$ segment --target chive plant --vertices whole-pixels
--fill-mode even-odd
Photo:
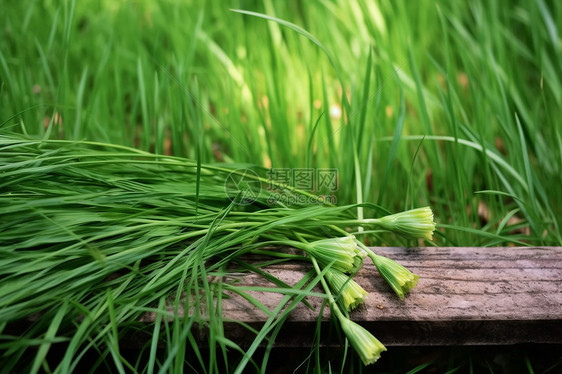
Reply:
[[[435,242],[444,245],[561,245],[561,194],[550,188],[562,184],[562,137],[558,121],[562,100],[561,46],[557,26],[562,23],[561,3],[538,0],[520,0],[508,7],[480,0],[468,2],[358,2],[346,0],[307,2],[244,1],[235,12],[221,2],[87,1],[4,2],[0,14],[0,161],[0,327],[2,364],[7,372],[22,361],[33,371],[70,371],[95,352],[93,371],[110,363],[120,371],[178,371],[188,362],[202,372],[264,369],[252,358],[260,346],[270,347],[288,313],[308,295],[322,297],[338,316],[362,302],[364,293],[351,277],[368,256],[399,298],[415,286],[418,276],[363,246],[363,240],[408,243],[415,237],[430,240],[432,211],[412,208],[429,205],[440,219]],[[283,187],[291,201],[315,201],[314,205],[284,203],[263,187],[265,167],[338,168],[341,188],[335,193],[339,207],[324,203],[310,192]],[[259,332],[244,324],[256,340],[247,348],[225,338],[220,304],[225,292],[237,292],[271,317]],[[253,271],[276,285],[270,290],[285,294],[278,310],[270,311],[230,280],[232,274]],[[287,261],[311,262],[311,270],[298,284],[288,285],[268,275],[265,264]],[[150,336],[139,357],[128,358],[118,342],[132,331]],[[203,325],[207,331],[209,358],[200,347],[192,331]],[[371,350],[357,351],[364,362],[371,362],[380,350],[369,336]],[[254,254],[272,256],[264,265],[245,260]],[[27,323],[22,337],[13,332],[18,320]],[[325,253],[339,244],[334,264]],[[286,244],[300,249],[299,255],[281,251]],[[346,319],[339,318],[343,331],[354,330]],[[155,324],[137,323],[152,314]],[[236,351],[242,358],[228,361]]]
[[[150,363],[161,370],[182,367],[181,349],[198,349],[192,330],[207,325],[210,342],[219,346],[225,355],[229,348],[243,349],[224,337],[219,302],[225,290],[240,294],[249,299],[249,307],[261,305],[233,283],[225,280],[228,273],[254,271],[268,279],[266,265],[257,267],[250,262],[253,254],[270,256],[278,261],[299,261],[311,263],[311,271],[297,285],[288,285],[277,279],[271,291],[287,295],[286,304],[293,303],[320,282],[331,307],[345,334],[365,364],[373,363],[385,348],[372,335],[343,314],[362,303],[366,292],[351,279],[367,255],[371,257],[384,278],[400,297],[415,285],[415,276],[389,259],[376,255],[345,229],[352,226],[389,231],[401,235],[429,240],[435,227],[430,209],[426,208],[375,218],[356,219],[357,205],[337,206],[322,204],[288,206],[268,199],[269,191],[251,183],[244,184],[233,199],[225,190],[225,182],[232,173],[242,173],[235,165],[203,164],[184,158],[157,155],[121,146],[91,142],[39,140],[6,133],[0,135],[0,241],[2,250],[0,260],[0,307],[2,362],[5,370],[18,370],[66,372],[75,369],[84,355],[93,350],[101,355],[94,369],[109,359],[117,369],[140,371],[139,362],[126,361],[120,351],[120,339],[136,329],[154,329],[149,351]],[[57,362],[46,359],[51,347],[63,345],[63,358]],[[210,372],[221,371],[213,358],[199,363]],[[157,316],[153,327],[138,325],[148,312]],[[241,204],[246,188],[253,189],[254,202]],[[22,336],[11,335],[10,331],[18,324],[25,325]],[[161,343],[166,345],[166,357],[157,359],[156,351]],[[252,352],[244,352],[246,358],[235,369],[240,372],[250,360]],[[301,250],[301,254],[289,254],[284,251],[288,246]],[[363,204],[363,208],[383,212],[375,205]],[[256,342],[265,339],[264,333],[256,332]],[[246,176],[260,180],[260,175],[246,172]],[[293,188],[291,194],[308,194]],[[180,322],[180,310],[185,314]]]

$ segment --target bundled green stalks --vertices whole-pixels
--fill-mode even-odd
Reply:
[[[322,204],[285,206],[280,202],[271,203],[269,190],[256,187],[264,181],[257,175],[244,176],[259,183],[247,183],[234,195],[228,179],[243,174],[244,165],[202,165],[188,159],[160,156],[124,147],[88,142],[33,140],[7,134],[0,136],[0,330],[1,367],[8,372],[15,370],[57,372],[70,372],[79,367],[82,360],[94,354],[92,372],[107,365],[123,372],[181,371],[185,367],[200,366],[204,372],[243,371],[249,363],[259,370],[265,369],[267,358],[259,366],[251,357],[261,343],[271,349],[278,329],[290,311],[308,295],[315,294],[326,298],[343,331],[365,365],[375,362],[385,348],[371,333],[349,319],[347,312],[363,302],[366,293],[352,278],[366,257],[370,257],[383,277],[401,299],[417,283],[417,276],[395,262],[374,253],[345,229],[351,227],[388,231],[410,238],[430,239],[435,226],[430,208],[422,208],[389,216],[359,220],[355,216],[357,205],[336,207]],[[249,300],[249,306],[264,307],[233,283],[226,283],[225,276],[234,272],[256,272],[277,284],[271,291],[286,295],[276,311],[266,311],[272,317],[259,332],[239,322],[257,335],[253,344],[245,350],[224,336],[221,302],[226,290],[240,294]],[[311,270],[297,285],[288,285],[267,275],[265,264],[284,261],[307,261]],[[127,358],[118,343],[133,332],[145,333],[148,337],[140,357]],[[194,333],[196,326],[207,328],[210,358],[204,359]],[[246,261],[253,254],[269,254],[273,259],[259,267]],[[227,358],[230,351],[241,353],[242,360],[233,363]],[[301,249],[301,256],[283,252],[287,246]],[[139,322],[148,313],[153,313],[155,324]],[[187,361],[186,353],[194,350],[197,363]],[[325,295],[311,291],[318,283],[323,286]],[[307,192],[290,189],[289,193],[299,195]],[[250,204],[243,198],[249,194],[254,197]],[[363,208],[379,208],[364,203]]]

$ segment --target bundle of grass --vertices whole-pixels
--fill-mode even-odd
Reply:
[[[270,203],[269,190],[259,187],[263,179],[251,173],[244,176],[260,183],[247,183],[235,194],[224,184],[245,165],[205,165],[189,159],[161,156],[110,144],[30,139],[11,134],[2,134],[0,140],[0,345],[4,351],[0,363],[8,373],[13,370],[67,372],[77,369],[85,355],[95,352],[98,358],[91,366],[92,372],[107,364],[121,371],[180,371],[186,364],[186,351],[192,350],[200,367],[207,372],[242,371],[249,364],[258,365],[251,358],[257,346],[267,339],[271,349],[278,326],[298,303],[320,282],[324,287],[325,295],[344,332],[365,364],[373,363],[386,348],[366,330],[349,320],[345,313],[363,301],[364,292],[351,278],[368,254],[400,297],[416,284],[415,278],[387,261],[383,261],[345,230],[350,223],[428,239],[435,226],[430,210],[400,213],[387,219],[356,219],[356,205],[338,207],[324,204],[286,206],[279,202]],[[244,295],[244,290],[226,282],[223,276],[233,271],[268,273],[245,260],[256,253],[271,255],[274,261],[304,261],[312,263],[311,270],[297,285],[288,285],[277,279],[274,291],[286,295],[278,308],[267,312],[272,317],[259,332],[245,325],[256,337],[250,348],[245,350],[224,336],[220,304],[224,289]],[[144,349],[146,360],[127,360],[120,350],[120,338],[139,330],[150,334]],[[196,326],[205,326],[208,333],[209,357],[204,359],[193,332]],[[47,355],[54,344],[65,348],[57,359],[49,359]],[[228,358],[229,351],[242,352],[242,359],[231,367]],[[156,315],[155,323],[149,324],[139,322],[148,311]],[[9,333],[21,322],[26,326],[20,336]],[[300,255],[282,252],[288,246],[303,250]],[[263,309],[259,301],[248,298],[250,305]],[[290,194],[311,194],[291,188]],[[405,230],[404,224],[416,225],[413,231]],[[221,352],[224,360],[217,360],[216,353]]]

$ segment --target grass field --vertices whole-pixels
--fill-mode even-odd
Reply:
[[[225,169],[207,180],[220,186],[203,196],[212,199],[221,194],[227,170],[250,168],[263,178],[283,183],[286,175],[304,171],[331,170],[337,177],[337,185],[326,191],[310,186],[304,189],[311,194],[330,194],[337,205],[373,203],[390,213],[430,205],[438,223],[433,245],[451,246],[562,245],[562,71],[562,41],[557,31],[562,23],[562,3],[547,0],[493,1],[429,1],[357,2],[349,0],[319,1],[182,1],[38,0],[2,2],[0,16],[0,135],[52,141],[46,147],[29,144],[16,153],[0,153],[4,171],[14,162],[46,152],[66,158],[71,152],[85,152],[81,157],[102,157],[105,162],[116,155],[91,155],[80,146],[57,151],[50,146],[76,140],[86,147],[113,144],[112,152],[125,152],[129,158],[146,157],[169,166],[161,193],[183,188],[175,158],[195,160],[193,165],[223,165]],[[113,305],[114,295],[103,292],[103,296],[85,305],[63,304],[78,315],[86,308],[96,315],[109,307],[111,327],[141,311]],[[91,347],[109,346],[101,356],[122,363],[117,345],[118,333],[93,322],[82,334],[98,334]],[[187,224],[176,209],[152,190],[151,199],[131,197],[131,206],[147,204],[168,214],[167,225]],[[45,336],[31,330],[19,348],[41,344],[36,357],[46,354],[48,339],[56,339],[57,324],[44,322]],[[180,232],[163,225],[142,231],[142,238],[112,239],[111,245],[134,245]],[[167,353],[185,349],[187,342],[180,343],[186,324],[160,334],[168,334]],[[432,244],[377,234],[369,240],[371,245],[403,245]],[[154,340],[149,347],[149,359],[165,368],[181,367],[182,356],[157,361]],[[140,219],[154,219],[145,212],[123,210],[104,218],[117,225],[138,212]],[[73,178],[86,177],[102,186],[103,169],[68,171]],[[7,217],[15,211],[1,187],[0,211]],[[26,316],[23,308],[0,322],[0,333],[10,320]],[[103,197],[94,203],[113,208],[122,200]],[[1,270],[13,266],[6,249],[0,257]],[[72,352],[56,370],[70,369],[76,357]],[[125,179],[140,169],[139,165],[120,171],[111,168]],[[194,195],[199,196],[202,174],[193,175]],[[142,258],[130,256],[127,266],[138,270]],[[5,248],[15,248],[14,237],[0,236]],[[107,252],[86,246],[94,258],[114,254]],[[69,215],[56,222],[59,228],[79,218]],[[151,184],[150,164],[139,179]],[[52,231],[42,244],[55,242],[60,235]],[[60,323],[66,312],[53,311],[50,316]],[[1,173],[0,186],[16,184]],[[110,268],[91,277],[100,280],[112,272]],[[218,211],[212,205],[201,208],[211,216]],[[37,358],[32,368],[50,370]],[[159,259],[163,264],[178,254],[171,252]],[[162,294],[142,302],[163,303]],[[44,180],[43,191],[53,188],[55,181]],[[219,370],[215,360],[202,371]],[[124,187],[117,176],[110,186]],[[164,266],[146,271],[168,272]],[[13,353],[5,361],[15,365]],[[358,207],[356,215],[369,214]],[[77,241],[86,237],[72,232]],[[50,263],[40,271],[53,270]]]

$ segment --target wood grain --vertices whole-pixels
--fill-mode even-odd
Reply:
[[[448,247],[406,248],[376,247],[375,252],[396,260],[421,277],[417,286],[402,302],[392,293],[369,260],[354,279],[369,293],[365,305],[352,312],[351,317],[368,329],[386,345],[449,345],[508,344],[528,342],[562,343],[562,247],[514,247],[486,248]],[[291,314],[276,341],[277,346],[306,346],[312,344],[321,302],[320,298],[306,298],[316,308],[315,312],[301,304]],[[223,302],[223,317],[246,322],[259,328],[268,317],[236,295]],[[269,266],[266,271],[292,284],[300,280],[309,267],[303,264]],[[283,296],[266,292],[249,292],[273,311]],[[258,275],[246,275],[239,278],[244,285],[274,287]],[[225,328],[232,338],[244,343],[244,331],[233,323]],[[329,330],[329,311],[325,311],[322,321],[322,329]]]

